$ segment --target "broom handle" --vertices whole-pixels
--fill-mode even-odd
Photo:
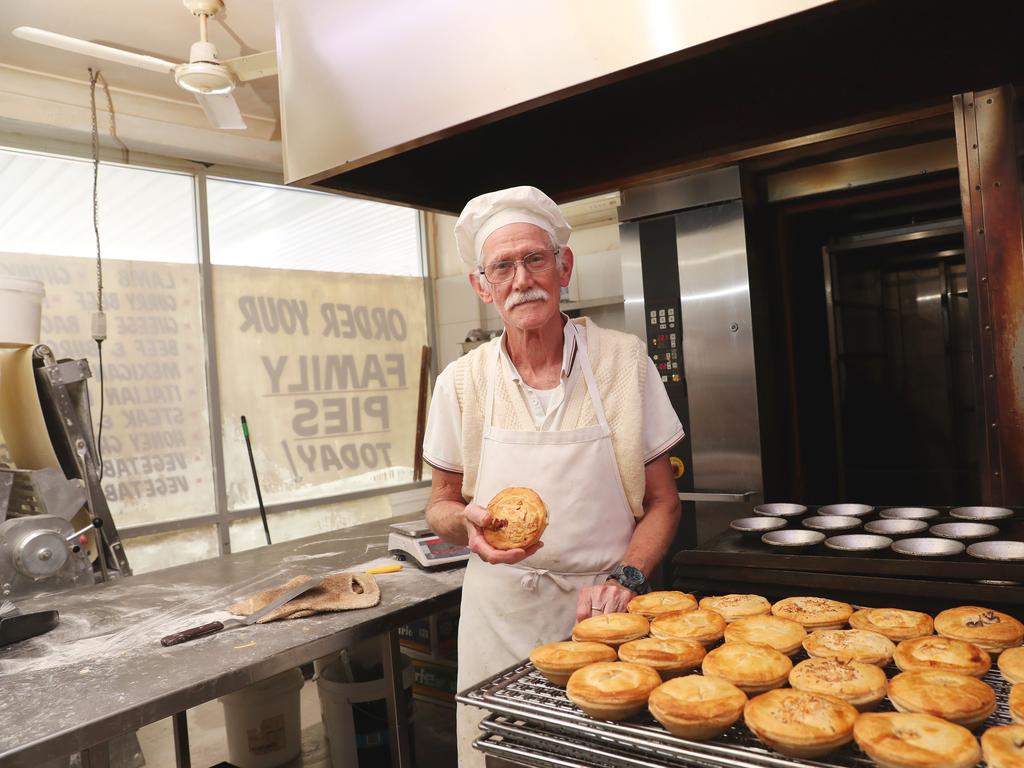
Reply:
[[[424,345],[421,352],[421,357],[417,411],[417,419],[414,452],[413,469],[413,481],[418,483],[422,478],[422,453],[425,430],[427,390],[431,352],[430,346]]]

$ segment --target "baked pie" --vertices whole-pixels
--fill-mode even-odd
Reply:
[[[988,653],[972,643],[941,636],[930,636],[904,641],[898,644],[893,659],[901,671],[939,670],[981,677],[988,671],[991,665],[991,659]]]
[[[759,595],[751,594],[729,594],[722,596],[713,596],[702,598],[700,602],[700,608],[714,611],[723,616],[727,623],[754,616],[771,614],[771,605],[767,599]]]
[[[686,612],[665,614],[653,620],[650,625],[650,634],[654,637],[662,639],[675,639],[694,640],[708,647],[716,643],[723,637],[726,627],[726,621],[717,612],[701,609]]]
[[[650,667],[622,662],[599,662],[582,667],[570,675],[566,688],[567,697],[590,717],[605,720],[623,720],[643,710],[652,691],[662,684],[661,677]]]
[[[621,661],[649,666],[659,672],[660,676],[665,680],[685,674],[698,667],[705,656],[706,651],[702,644],[694,640],[664,639],[649,637],[625,643],[618,648],[618,657]]]
[[[572,640],[580,642],[596,642],[615,647],[629,641],[639,639],[648,635],[650,625],[647,619],[639,614],[621,613],[608,613],[589,617],[576,624],[572,631]]]
[[[826,598],[801,596],[782,599],[773,605],[771,610],[772,614],[798,622],[809,631],[817,629],[838,629],[845,626],[853,612],[852,607],[847,603]]]
[[[770,691],[750,700],[744,710],[745,723],[758,739],[771,748],[785,755],[798,758],[814,758],[823,756],[852,740],[854,724],[858,717],[857,709],[846,702],[831,696],[784,688]]]
[[[1008,703],[1009,712],[1011,717],[1015,723],[1024,724],[1024,683],[1019,683],[1012,686],[1009,696]]]
[[[562,641],[539,646],[531,652],[529,659],[540,672],[554,684],[564,688],[571,674],[578,669],[591,663],[615,661],[617,657],[615,650],[607,645],[595,642]]]
[[[498,492],[487,505],[491,525],[483,531],[483,535],[488,544],[496,549],[505,550],[521,548],[526,549],[539,542],[548,522],[548,514],[545,506],[539,495],[530,488],[520,487],[509,487]]]
[[[935,631],[941,635],[970,642],[995,655],[1009,648],[1021,645],[1024,641],[1024,624],[1008,614],[978,606],[963,606],[941,612],[935,619]]]
[[[988,768],[1024,768],[1024,726],[1018,725],[1008,725],[991,727],[985,731],[981,738],[981,744],[983,756]]]
[[[792,688],[809,692],[830,695],[848,702],[859,710],[864,711],[871,709],[885,698],[887,682],[885,674],[881,668],[875,665],[857,661],[849,661],[832,658],[812,658],[801,662],[795,666],[789,675],[789,683]]]
[[[889,681],[888,692],[889,699],[898,711],[930,714],[970,728],[976,727],[985,721],[996,709],[996,698],[994,690],[987,684],[976,678],[950,672],[930,670],[931,671],[903,672]]]
[[[702,663],[703,674],[708,676],[722,678],[749,694],[760,693],[785,685],[793,665],[789,658],[778,651],[766,646],[735,642],[731,642],[722,645],[707,653]]]
[[[976,738],[964,727],[927,714],[888,712],[862,714],[854,727],[854,737],[858,746],[881,768],[974,768],[982,755]]]
[[[865,608],[854,612],[849,619],[850,626],[857,629],[877,632],[895,642],[931,635],[933,631],[933,622],[930,616],[923,612],[891,608]]]
[[[998,667],[1003,677],[1008,681],[1012,683],[1020,683],[1024,682],[1024,647],[1017,647],[1008,649],[1000,654],[998,660]]]
[[[855,661],[884,666],[891,661],[896,648],[895,644],[887,638],[875,632],[855,629],[847,630],[814,630],[803,642],[803,647],[811,658],[832,658]]]
[[[770,615],[760,615],[735,620],[726,627],[724,636],[727,643],[741,642],[767,646],[788,655],[792,655],[800,650],[807,633],[803,626],[792,620]]]
[[[656,591],[644,595],[640,595],[630,600],[627,606],[627,612],[636,613],[644,616],[650,620],[670,612],[683,612],[697,609],[697,599],[692,595],[677,591]]]
[[[674,736],[691,740],[707,740],[721,735],[741,716],[748,697],[737,687],[722,679],[697,675],[689,675],[670,680],[659,686],[649,696],[648,707],[653,717]]]

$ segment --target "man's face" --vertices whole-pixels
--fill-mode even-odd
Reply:
[[[541,327],[559,312],[560,288],[568,285],[571,276],[573,257],[570,249],[565,248],[561,251],[563,264],[561,268],[555,264],[547,271],[531,272],[523,263],[517,263],[511,280],[490,284],[490,292],[482,285],[478,274],[471,274],[471,282],[484,303],[494,303],[506,327],[530,330]],[[547,232],[532,224],[514,222],[495,230],[484,242],[482,268],[502,262],[518,262],[524,259],[534,262],[554,261],[551,240]]]

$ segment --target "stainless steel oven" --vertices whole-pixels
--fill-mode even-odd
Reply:
[[[760,435],[744,217],[738,168],[732,167],[623,191],[619,217],[627,330],[647,340],[649,355],[654,359],[669,395],[688,435],[671,453],[685,514],[676,550],[705,539],[726,527],[730,519],[744,515],[761,497],[763,488]]]

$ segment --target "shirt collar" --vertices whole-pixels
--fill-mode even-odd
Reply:
[[[566,380],[572,371],[576,360],[578,340],[576,332],[571,319],[564,313],[560,313],[563,320],[563,351],[562,378]],[[499,353],[508,365],[511,372],[512,380],[516,382],[521,382],[521,376],[508,355],[506,345],[505,333],[503,330],[499,347]]]

